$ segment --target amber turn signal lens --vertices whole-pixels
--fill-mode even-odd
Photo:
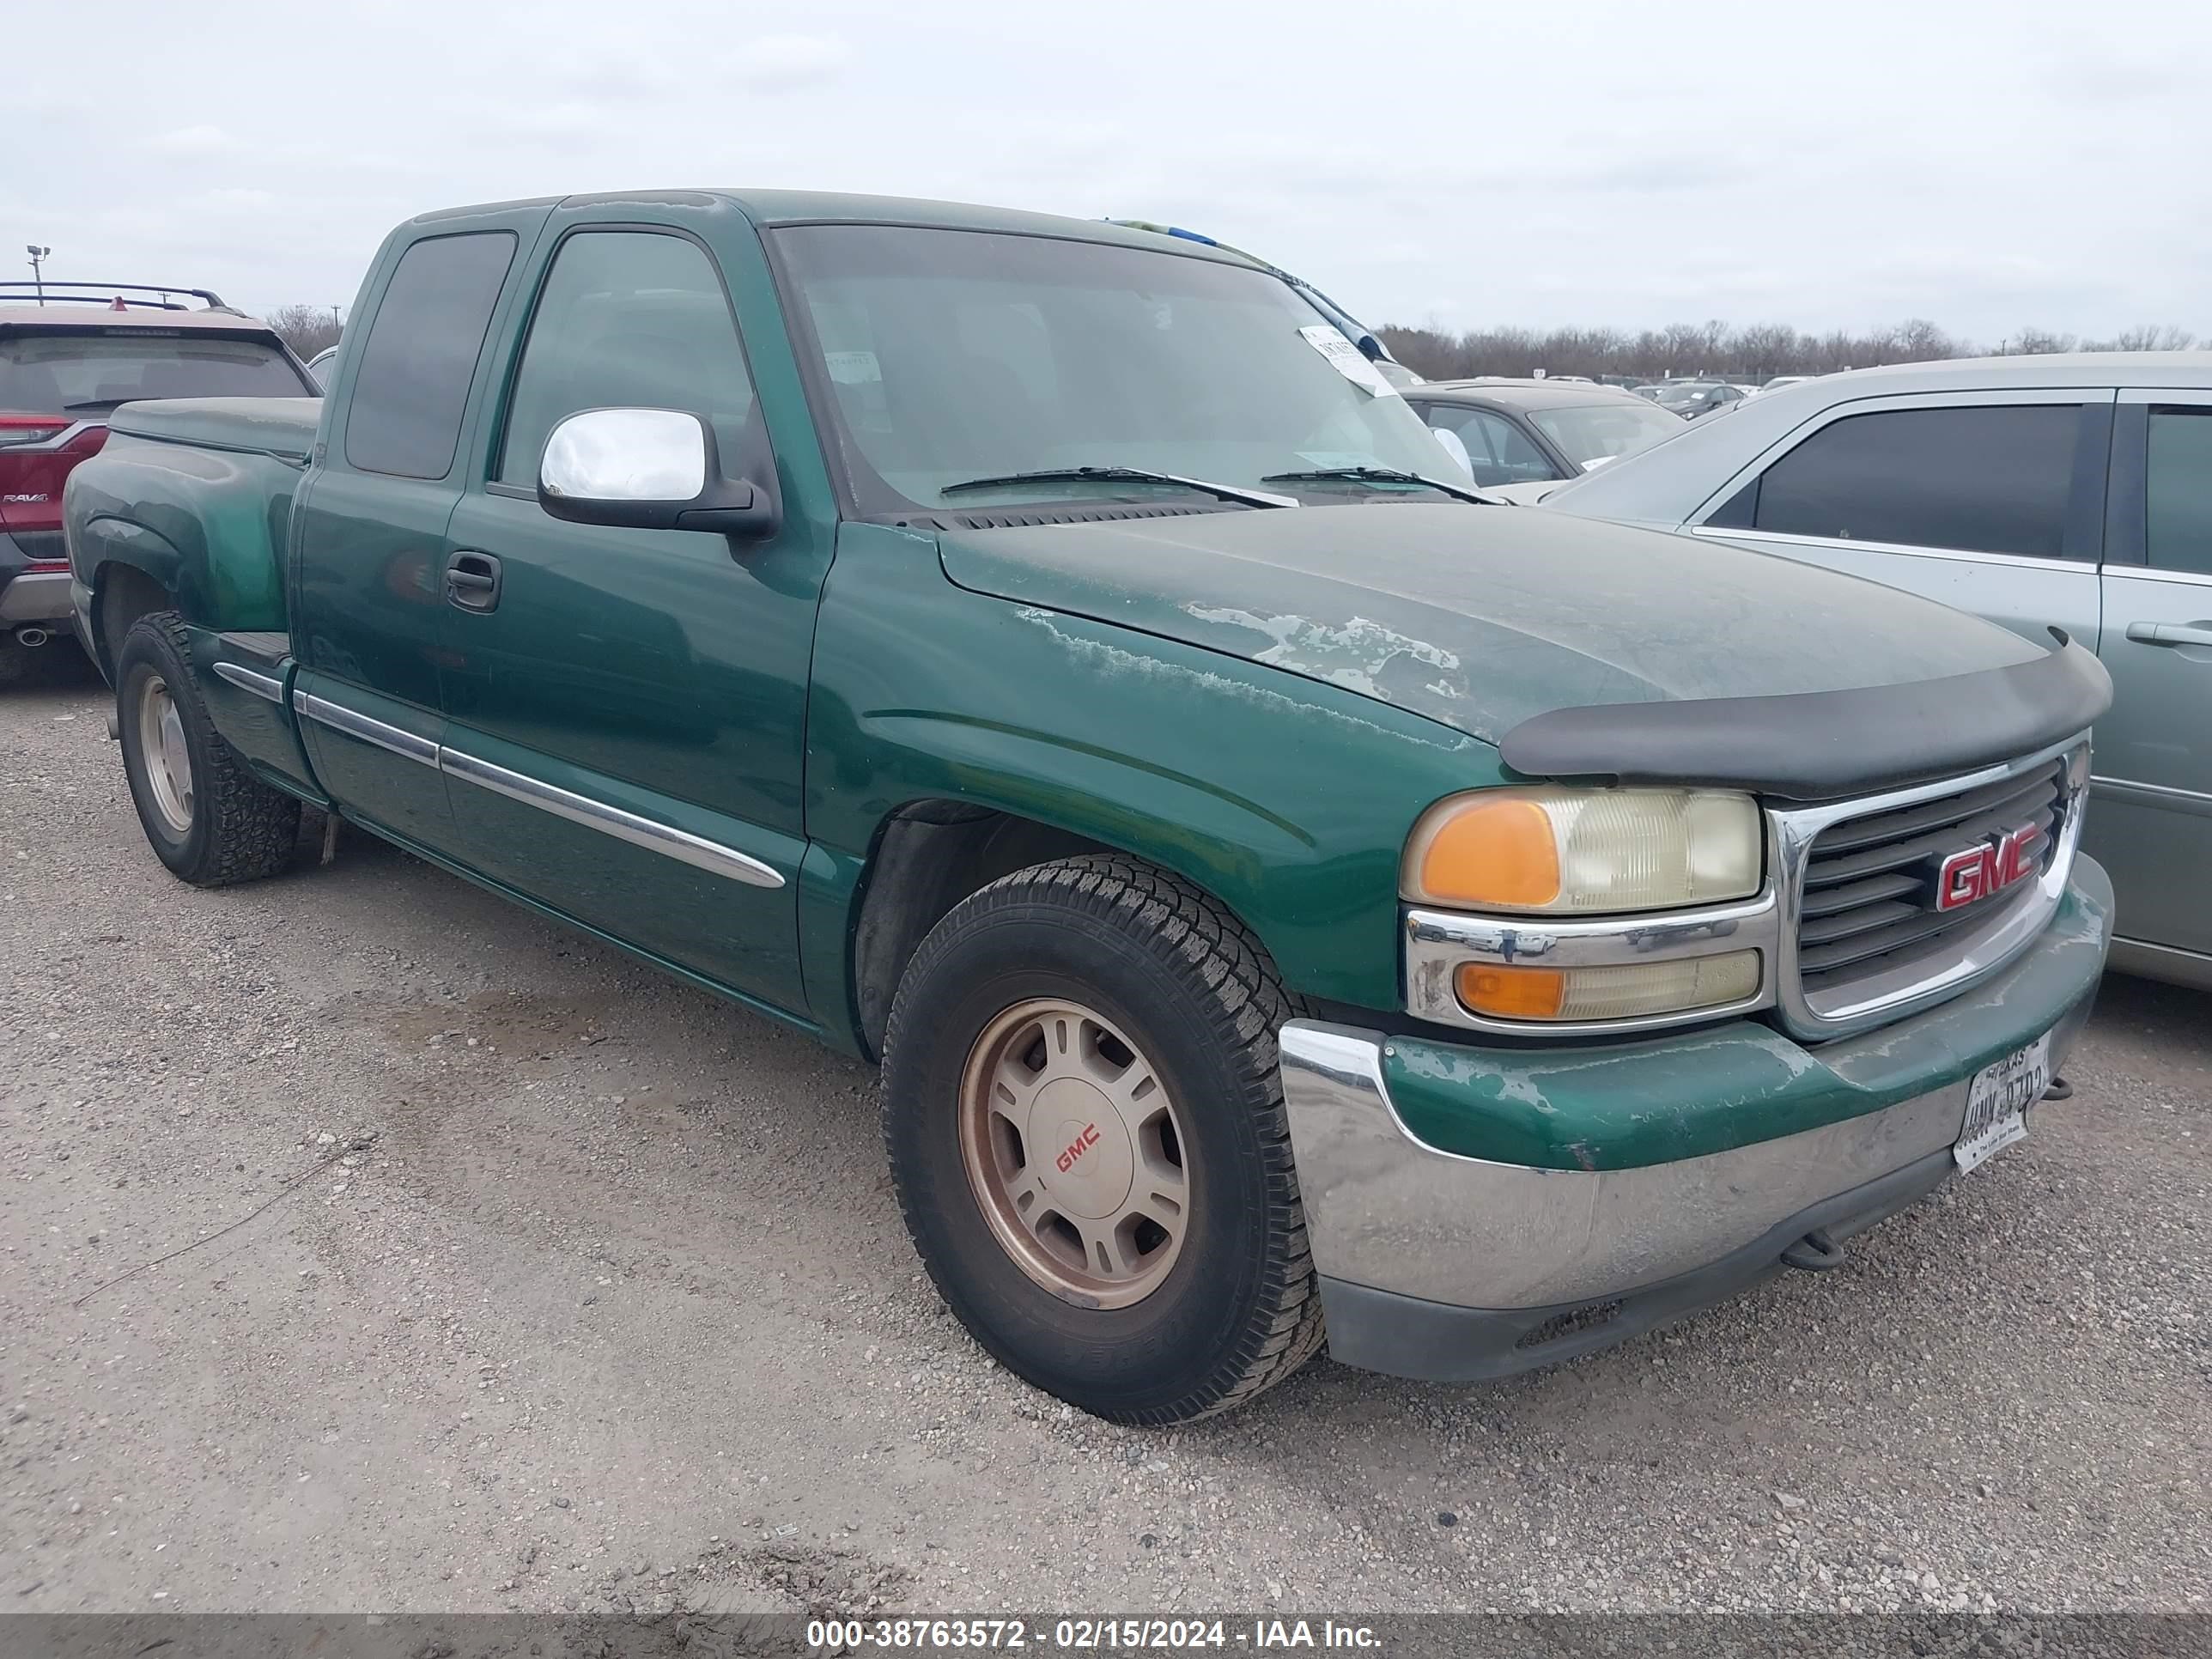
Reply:
[[[1470,1012],[1492,1018],[1534,1020],[1557,1018],[1565,994],[1565,975],[1559,970],[1468,963],[1459,967],[1455,977],[1459,999]]]
[[[1754,949],[1709,956],[1641,963],[1563,969],[1534,968],[1479,962],[1464,963],[1456,969],[1454,981],[1461,1001],[1470,1013],[1497,1019],[1600,1023],[1722,1006],[1753,998],[1760,985],[1760,953]]]
[[[1420,852],[1418,878],[1420,890],[1429,894],[1482,894],[1491,904],[1535,909],[1553,903],[1560,896],[1560,872],[1557,836],[1544,806],[1531,799],[1502,796],[1471,803],[1437,823]]]

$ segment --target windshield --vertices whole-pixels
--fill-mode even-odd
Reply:
[[[1717,388],[1708,385],[1662,386],[1656,394],[1656,401],[1663,406],[1675,406],[1697,403],[1708,399],[1717,392]]]
[[[1571,460],[1586,470],[1594,463],[1616,458],[1647,446],[1685,428],[1680,418],[1647,403],[1624,401],[1602,404],[1530,410],[1528,418]]]
[[[1297,293],[1272,275],[1206,258],[1045,237],[899,227],[831,225],[785,228],[774,238],[818,343],[853,490],[863,514],[1008,501],[1194,499],[1189,489],[1133,481],[1007,483],[942,495],[948,486],[1006,474],[1085,466],[1138,468],[1332,501],[1376,497],[1375,486],[1354,480],[1262,485],[1267,475],[1322,468],[1379,466],[1436,475],[1451,466],[1425,425],[1395,393],[1354,384],[1366,360],[1335,366],[1322,349],[1343,339]]]
[[[248,396],[300,397],[315,394],[276,347],[261,342],[179,331],[166,334],[40,330],[0,337],[0,409],[39,413],[105,411],[125,401],[146,398]]]

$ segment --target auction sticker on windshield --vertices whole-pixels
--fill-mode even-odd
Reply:
[[[1299,330],[1300,334],[1347,380],[1374,396],[1398,396],[1397,391],[1342,332],[1331,325],[1306,325]]]
[[[1972,1079],[1962,1132],[1954,1148],[1954,1161],[1961,1171],[1972,1170],[1996,1152],[2026,1136],[2025,1110],[2042,1097],[2051,1083],[2048,1032],[2037,1042],[1980,1070]]]

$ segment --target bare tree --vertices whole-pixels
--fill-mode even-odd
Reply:
[[[2076,349],[2077,337],[2070,334],[2061,334],[2033,327],[2022,329],[2008,337],[1998,349],[2000,355],[2043,355],[2068,352]]]
[[[2111,343],[2100,343],[2101,348],[2123,351],[2184,350],[2191,345],[2195,337],[2192,333],[2172,325],[2139,325],[2122,331]]]
[[[277,307],[266,319],[272,330],[302,359],[309,359],[337,343],[342,331],[337,307],[293,304]]]
[[[1437,326],[1381,328],[1377,332],[1401,362],[1434,380],[1484,375],[1575,374],[1626,380],[1695,374],[1758,381],[1780,374],[1819,374],[1892,362],[1926,361],[1978,355],[1989,349],[1954,336],[1929,319],[1917,318],[1866,331],[1835,331],[1817,337],[1775,322],[1735,327],[1720,321],[1677,324],[1632,332],[1600,326],[1575,326],[1541,331],[1500,325],[1453,334]],[[2082,340],[2039,329],[2023,329],[1995,348],[2005,355],[2078,349],[2170,350],[2190,347],[2196,337],[2175,326],[2143,325],[2105,341]]]

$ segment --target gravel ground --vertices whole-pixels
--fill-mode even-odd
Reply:
[[[2116,976],[2069,1070],[2077,1094],[2041,1110],[2028,1140],[1860,1243],[1841,1272],[1788,1276],[1670,1331],[1504,1386],[1430,1389],[1318,1364],[1244,1413],[1175,1433],[1123,1431],[1079,1417],[990,1364],[947,1316],[909,1253],[881,1164],[871,1073],[355,834],[331,866],[218,894],[177,884],[143,846],[90,673],[59,647],[39,684],[0,697],[0,1610],[991,1609],[2203,1609],[2212,1583],[2206,1255],[2212,1248],[2212,1002]]]

